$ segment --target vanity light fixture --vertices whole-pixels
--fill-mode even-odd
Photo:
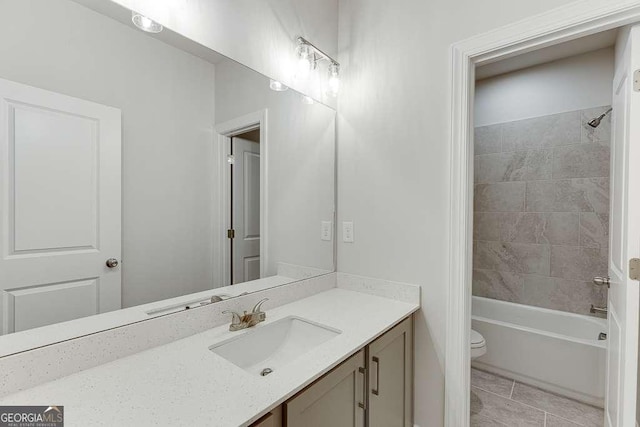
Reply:
[[[271,79],[270,82],[270,89],[279,92],[285,91],[289,88],[288,87],[279,81]]]
[[[296,49],[298,57],[298,77],[307,77],[309,72],[316,69],[319,61],[326,60],[329,64],[328,70],[329,74],[328,89],[327,93],[332,96],[337,96],[340,85],[340,64],[335,60],[314,45],[303,37],[298,37],[297,40],[298,45]]]
[[[334,97],[337,97],[340,87],[340,75],[339,77],[340,67],[338,63],[332,63],[329,67],[328,94]]]
[[[309,45],[302,43],[300,43],[297,48],[298,60],[296,77],[300,79],[304,79],[308,78],[309,74],[313,70],[317,67],[317,59],[314,53]]]
[[[163,26],[160,24],[145,16],[134,11],[132,11],[132,22],[140,29],[146,32],[153,33],[158,33],[163,30]]]

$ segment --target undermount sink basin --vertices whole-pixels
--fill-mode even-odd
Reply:
[[[211,351],[250,373],[263,376],[275,371],[341,333],[341,331],[308,321],[298,317],[287,317],[266,325],[259,325],[248,332],[209,347]]]

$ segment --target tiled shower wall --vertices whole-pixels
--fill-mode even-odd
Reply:
[[[474,260],[473,295],[589,315],[590,305],[606,306],[606,289],[593,285],[592,276],[607,276],[609,203],[610,114],[595,130],[587,125],[588,121],[605,111],[608,106],[559,114],[475,128]]]

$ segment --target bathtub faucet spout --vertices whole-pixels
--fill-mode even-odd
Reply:
[[[607,307],[596,307],[592,304],[591,303],[590,313],[595,314],[602,314],[606,315],[607,313],[608,312]]]

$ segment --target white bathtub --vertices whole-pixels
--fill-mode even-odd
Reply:
[[[598,340],[599,333],[607,331],[607,321],[603,319],[478,297],[473,297],[472,314],[472,328],[483,335],[487,344],[487,354],[473,361],[474,367],[508,377],[518,381],[585,402],[602,407],[604,402],[606,358],[606,341]]]

